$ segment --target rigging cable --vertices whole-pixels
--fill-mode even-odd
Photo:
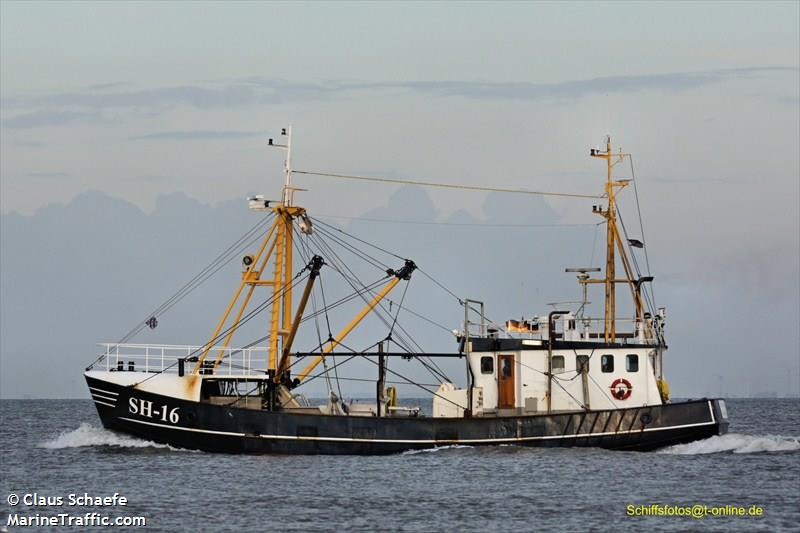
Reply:
[[[335,365],[334,366],[340,366],[349,361],[373,348],[377,347],[381,341],[376,341],[376,342],[365,348],[359,352],[353,348],[342,342],[337,344],[340,346],[349,351],[349,357]],[[332,366],[329,370],[324,370],[317,374],[312,375],[305,380],[302,384],[305,384],[314,379],[320,377],[331,370],[335,370]]]
[[[618,209],[617,214],[620,221],[626,241],[628,243],[628,248],[637,276],[641,277],[642,273],[635,254],[630,244],[626,227],[622,218],[620,211]],[[655,314],[654,300],[651,300],[647,285],[645,286],[643,292],[646,303],[652,314]]]
[[[358,216],[329,215],[325,214],[315,214],[315,218],[319,217],[361,221],[404,224],[425,225],[434,225],[460,227],[504,228],[540,228],[563,227],[574,227],[595,225],[595,223],[532,224],[504,224],[482,223],[478,222],[474,223],[455,223],[435,221],[407,220],[384,219]]]
[[[315,219],[311,219],[323,225],[344,235],[399,259],[406,260],[406,259],[396,254],[355,236],[343,230],[319,220]],[[434,283],[457,300],[460,305],[464,305],[464,301],[456,294],[426,272],[417,265],[417,269],[421,272]],[[491,325],[497,326],[501,330],[505,331],[504,327],[487,317]],[[478,311],[471,306],[469,308],[476,312]],[[325,234],[329,236],[329,232]]]
[[[599,385],[595,379],[594,379],[590,373],[587,373],[587,375],[595,385],[603,394],[609,401],[614,408],[617,409],[619,408],[618,404],[612,399],[610,398],[603,387]]]
[[[381,251],[398,259],[405,260],[405,258],[369,242],[359,238],[341,229],[326,223],[316,218],[311,218],[316,222],[355,240]],[[464,301],[457,295],[418,266],[416,268],[434,283],[457,300],[460,305],[464,306]],[[505,331],[505,327],[487,317],[490,325],[497,326],[500,330]],[[604,223],[604,222],[590,224],[598,227]],[[478,313],[474,307],[469,306],[472,311]],[[327,236],[332,237],[329,232],[325,232]],[[580,226],[589,224],[574,224]],[[597,231],[595,231],[595,238],[596,240]],[[341,242],[340,238],[335,240]],[[507,335],[511,333],[506,331]],[[378,260],[373,258],[373,260]]]
[[[254,346],[270,338],[270,335],[265,335],[243,346],[241,349],[246,349]],[[333,304],[331,304],[330,308],[334,308],[344,303],[357,297],[357,294],[352,294],[348,296],[339,300]],[[289,368],[291,368],[301,360],[297,359],[291,364]],[[372,285],[377,286],[383,282],[383,280],[379,280]],[[325,342],[329,341],[324,341],[315,349],[321,349]],[[311,316],[310,316],[303,319],[303,322],[312,318]]]
[[[292,289],[301,282],[300,276],[309,268],[306,266],[295,275],[291,282],[286,284],[280,291],[275,293],[264,301],[238,321],[234,323],[216,336],[204,344],[198,347],[186,356],[186,361],[193,357],[208,347],[208,352],[214,350],[216,342],[231,332],[235,332],[240,326],[246,323],[264,310],[273,302],[284,295],[286,291]],[[153,377],[176,365],[178,361],[161,370],[153,373],[146,378],[130,385],[131,387],[136,386],[147,381]],[[223,356],[222,360],[239,353],[243,350],[251,347],[256,343],[252,343],[241,348],[230,350],[229,353]],[[269,338],[268,335],[256,342]]]
[[[324,222],[318,221],[322,224],[344,235],[360,242],[401,260],[405,260],[407,259],[371,243],[357,237],[343,230],[330,225]],[[433,282],[456,299],[459,303],[459,305],[463,305],[463,300],[452,291],[436,280],[426,272],[422,270],[418,265],[417,269]]]
[[[589,264],[591,267],[594,263],[594,258],[595,256],[597,239],[599,231],[599,227],[606,222],[600,222],[602,223],[595,224],[595,229],[592,248],[591,256]]]
[[[305,262],[309,262],[309,257],[311,253],[308,249],[308,245],[302,237],[302,233],[298,231],[296,227],[292,227],[295,234],[295,242],[299,243],[298,251]],[[323,345],[318,315],[317,317],[316,290],[311,290],[311,297],[315,328],[319,345]],[[333,391],[333,386],[330,379],[330,375],[326,373],[326,379],[329,391]],[[325,371],[328,368],[326,359],[324,357],[322,361]],[[321,275],[318,273],[319,284],[322,285]],[[331,337],[330,326],[328,322],[328,336]],[[337,376],[337,386],[338,384],[338,374]],[[326,321],[327,319],[327,311],[326,313]],[[335,365],[335,359],[333,361]]]
[[[386,372],[393,374],[404,380],[404,384],[409,384],[421,388],[427,392],[460,408],[465,409],[465,407],[447,398],[442,396],[426,387],[427,384],[420,384],[386,367],[385,368]],[[377,346],[380,340],[358,353],[352,348],[342,343],[341,346],[348,350],[353,354],[339,363],[332,368],[338,367],[359,356],[373,364],[378,365],[379,363],[362,354],[367,351]],[[324,370],[323,372],[313,375],[306,379],[304,383],[308,383],[324,374],[330,370]],[[340,400],[344,399],[340,395]],[[437,385],[428,385],[432,387]]]
[[[389,268],[389,265],[369,255],[338,237],[332,234],[327,230],[318,226],[317,231],[319,234],[324,236],[339,244],[341,246],[364,261],[379,269],[385,270]]]
[[[399,334],[397,335],[402,342],[395,341],[396,344],[405,348],[407,352],[416,353],[417,357],[415,357],[435,378],[450,381],[441,369],[434,362],[433,364],[436,370],[431,369],[431,364],[425,362],[420,356],[423,352],[421,347],[401,325],[398,326],[403,335]],[[330,246],[323,239],[316,239],[318,246],[325,246],[331,255],[331,263],[333,268],[356,290],[354,281],[363,286],[363,285],[355,274]],[[384,303],[380,302],[377,307],[391,318],[391,314],[385,309]],[[341,262],[343,267],[352,277],[347,276],[337,265],[333,258],[337,261]],[[389,325],[387,321],[379,312],[375,314],[388,328]],[[408,343],[414,344],[418,351],[415,352]],[[369,303],[362,293],[361,296],[365,303]],[[367,244],[366,242],[356,238],[358,240]],[[352,236],[342,231],[345,235]],[[391,252],[385,252],[393,255]],[[371,290],[369,292],[374,295]],[[408,337],[406,340],[404,336]]]
[[[522,189],[516,189],[450,184],[412,180],[395,179],[339,174],[293,170],[293,174],[299,174],[365,181],[369,181],[398,184],[414,185],[438,188],[508,193],[547,196],[575,198],[586,198],[593,199],[602,198],[602,196],[571,193],[563,193],[539,191],[534,191]]]
[[[319,286],[323,302],[323,308],[326,324],[327,325],[328,339],[326,342],[332,342],[334,338],[331,330],[327,304],[321,277],[320,275],[320,282]],[[340,400],[342,397],[342,393],[338,373],[335,355],[331,352],[331,359],[334,365],[334,373]],[[326,358],[323,354],[322,359],[326,369],[327,367]],[[330,378],[328,373],[329,390],[333,390],[330,384]],[[323,343],[320,343],[320,349],[322,349]]]
[[[406,307],[402,307],[403,310],[441,329],[450,333],[450,329],[443,325],[430,318],[420,314]],[[396,301],[387,297],[383,299],[391,305],[399,305]],[[342,243],[341,239],[336,238],[335,241]],[[325,232],[324,235],[333,237],[329,233]],[[388,270],[388,266],[381,262],[381,264],[385,266]],[[375,261],[379,261],[376,259],[371,257]],[[417,266],[417,270],[421,270]],[[348,247],[352,246],[348,244]],[[423,274],[428,275],[423,272]]]
[[[631,155],[629,155],[629,161],[630,163],[632,180],[634,184],[634,190],[639,221],[640,226],[640,230],[644,244],[644,253],[648,277],[651,275],[647,244],[643,227],[643,218],[641,212],[638,192],[637,181],[635,175],[633,160]],[[652,302],[654,310],[656,304],[653,284],[651,283],[650,289],[652,293]]]
[[[559,383],[562,379],[557,377],[555,374],[552,374],[553,382],[557,385],[578,405],[585,410],[586,408],[585,404],[573,396],[564,386]],[[518,361],[517,364],[528,369],[541,374],[548,377],[548,373],[539,370],[535,368]],[[571,381],[575,379],[581,373],[576,373],[576,376],[566,381]]]
[[[147,326],[149,319],[162,315],[233,259],[239,253],[231,255],[231,251],[241,249],[240,245],[255,235],[260,236],[259,232],[269,221],[272,214],[266,216],[242,235],[232,244],[222,252],[197,274],[154,310],[146,317],[145,321],[141,322],[119,340],[118,344],[125,343]],[[251,246],[252,240],[245,247]]]
[[[404,376],[395,371],[388,368],[385,368],[386,372],[393,374],[399,378],[405,380],[409,384],[415,386],[424,390],[432,395],[448,402],[462,409],[468,409],[464,406],[459,404],[454,401],[447,398]],[[374,364],[375,365],[379,365],[379,363],[367,357],[360,354],[355,355],[360,355],[366,360]]]
[[[331,247],[327,243],[320,239],[319,239],[318,245],[325,246],[330,254],[331,260],[331,265],[354,290],[358,290],[356,286],[356,282],[363,287],[363,283],[358,278],[355,274]],[[389,326],[385,319],[378,313],[375,313],[378,317],[387,327]],[[364,295],[364,290],[360,295],[365,303],[370,303]],[[345,274],[339,266],[337,260],[350,275]],[[379,303],[379,308],[385,312],[386,312],[382,303]],[[374,293],[371,288],[368,292],[374,297]]]
[[[395,313],[394,319],[390,328],[388,336],[391,337],[398,319],[400,312],[402,309],[402,303],[404,302],[408,289],[410,285],[410,279],[405,285],[396,314]]]
[[[332,225],[328,224],[323,221],[318,220],[315,218],[311,219],[315,221],[331,230],[339,232],[351,238],[369,246],[395,258],[402,260],[407,259],[383,248],[359,238],[343,230]]]
[[[408,307],[401,306],[402,309],[410,314],[439,328],[451,334],[451,330],[445,326],[428,317],[416,312]],[[394,305],[400,305],[396,301],[392,299],[387,296],[384,300]],[[423,271],[417,267],[417,270]],[[426,276],[428,275],[423,272]]]
[[[633,163],[632,156],[629,156],[629,160],[631,169],[632,180],[634,184],[634,190],[641,235],[643,240],[645,244],[644,248],[647,270],[648,275],[650,275],[650,267],[647,252],[646,240],[644,231],[643,226],[643,218],[641,212],[638,192],[637,181],[635,175],[634,167]]]
[[[453,297],[458,301],[459,305],[464,306],[466,302],[452,291],[419,267],[416,269],[418,270],[435,284]],[[485,315],[483,315],[487,321],[489,326],[495,326],[513,338],[510,332],[506,331],[506,328]],[[471,305],[468,305],[469,309],[475,313],[480,315],[480,311]]]

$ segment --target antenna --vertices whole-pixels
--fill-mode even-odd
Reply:
[[[288,206],[291,205],[292,197],[293,196],[291,178],[292,180],[292,162],[291,158],[292,154],[292,127],[290,123],[288,127],[288,134],[287,132],[287,128],[282,129],[282,135],[287,136],[287,156],[285,162],[285,172],[286,176],[284,190],[284,205]]]
[[[565,269],[565,272],[578,273],[577,277],[582,287],[582,296],[581,305],[578,309],[576,316],[581,319],[583,318],[586,305],[592,303],[588,301],[588,281],[590,277],[589,272],[598,272],[602,270],[598,267],[572,267]]]
[[[292,185],[292,125],[290,124],[286,127],[281,129],[281,136],[287,137],[286,144],[275,143],[273,138],[268,139],[268,146],[275,147],[286,150],[287,154],[285,161],[285,181],[282,196],[283,206],[291,206],[293,198],[293,193],[295,189]]]

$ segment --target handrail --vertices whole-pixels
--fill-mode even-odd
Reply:
[[[105,360],[105,371],[119,371],[153,373],[179,373],[179,368],[183,365],[175,365],[180,360],[186,360],[205,346],[155,344],[97,343],[105,352],[89,369],[102,365]],[[215,376],[238,377],[258,376],[263,377],[267,374],[269,348],[256,346],[243,348],[215,346],[210,349],[220,350],[228,364],[205,370]]]
[[[574,341],[595,341],[605,337],[602,327],[605,323],[605,318],[578,317],[570,314],[563,314],[556,319],[550,320],[545,317],[538,317],[521,323],[529,325],[529,329],[512,329],[514,337],[545,341],[550,338],[551,328],[554,340],[559,338]],[[644,321],[636,318],[616,318],[613,322],[618,325],[623,323],[631,329],[624,331],[620,331],[616,336],[616,342],[625,344],[629,343],[642,344],[657,344],[661,342],[658,337],[648,336],[645,330],[649,327],[658,329],[656,319],[645,318]],[[568,322],[571,327],[565,327]],[[602,328],[596,328],[598,324]]]

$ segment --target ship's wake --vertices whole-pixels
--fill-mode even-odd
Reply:
[[[719,436],[715,436],[705,439],[685,444],[676,445],[661,449],[659,453],[679,455],[691,455],[721,453],[732,453],[795,452],[800,451],[800,437],[776,436],[772,435],[756,436],[732,433]]]
[[[113,432],[103,428],[84,423],[76,429],[63,432],[53,439],[41,443],[39,447],[50,449],[59,449],[89,447],[143,448],[175,449],[169,446]]]
[[[432,453],[452,450],[457,449],[470,449],[474,447],[465,445],[453,444],[451,445],[447,445],[439,446],[432,448],[428,448],[412,450],[407,450],[401,453],[401,455],[411,455]]]

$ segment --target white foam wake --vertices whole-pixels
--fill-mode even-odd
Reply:
[[[453,444],[451,445],[439,446],[432,448],[427,448],[412,450],[407,450],[401,453],[401,455],[412,455],[429,453],[433,453],[442,451],[449,450],[464,448],[472,448],[466,445]]]
[[[41,443],[39,447],[50,449],[57,449],[102,446],[122,447],[129,448],[172,448],[167,445],[157,443],[119,434],[102,428],[83,423],[77,429],[69,431],[63,432],[54,439]]]
[[[755,436],[732,433],[713,437],[685,444],[676,445],[662,449],[659,453],[682,455],[688,455],[722,453],[728,452],[737,453],[782,452],[793,452],[800,451],[800,437],[789,437],[768,435],[762,436]]]

